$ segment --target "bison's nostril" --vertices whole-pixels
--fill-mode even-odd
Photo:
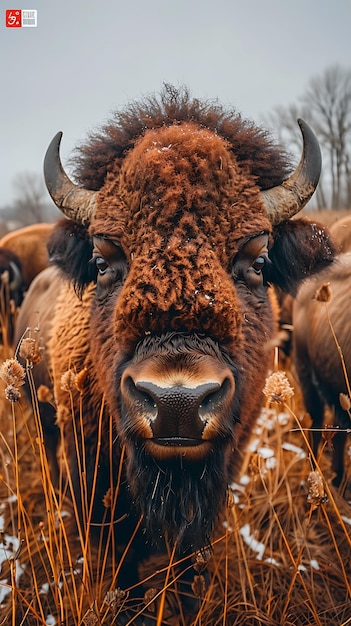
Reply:
[[[136,385],[130,375],[125,382],[126,389],[130,398],[133,398],[133,401],[137,403],[139,409],[148,419],[152,420],[157,417],[157,403],[151,394],[150,394],[141,386],[137,382]]]
[[[204,396],[199,406],[199,417],[203,422],[207,422],[213,414],[217,413],[223,406],[232,396],[232,386],[230,381],[227,377],[221,385],[217,385],[217,389],[213,390],[209,390]]]

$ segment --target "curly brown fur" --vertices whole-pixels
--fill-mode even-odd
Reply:
[[[75,167],[75,177],[80,184],[88,189],[97,190],[103,186],[106,176],[116,162],[119,166],[126,155],[134,146],[136,141],[147,131],[185,122],[192,122],[203,128],[208,128],[227,141],[233,154],[235,154],[256,180],[260,189],[267,189],[279,184],[286,178],[291,169],[290,160],[284,150],[275,144],[266,131],[258,127],[251,121],[243,119],[239,113],[232,109],[227,110],[216,100],[204,101],[191,97],[189,90],[184,87],[178,89],[166,83],[160,95],[151,95],[128,105],[124,110],[115,112],[111,120],[102,126],[100,130],[91,134],[88,141],[77,148],[75,157],[71,160]]]

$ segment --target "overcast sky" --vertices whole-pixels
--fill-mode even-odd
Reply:
[[[311,77],[322,74],[326,68],[334,64],[351,68],[351,0],[123,0],[100,0],[94,3],[81,0],[27,0],[23,3],[6,1],[0,28],[0,60],[1,110],[0,133],[1,158],[0,177],[0,207],[13,202],[15,176],[22,172],[41,172],[45,150],[53,135],[59,130],[63,130],[62,155],[64,163],[73,148],[91,130],[105,121],[113,110],[142,95],[158,91],[164,82],[187,85],[195,97],[218,98],[223,103],[232,105],[245,116],[260,121],[274,106],[295,104],[305,89]],[[37,9],[38,25],[33,28],[5,28],[5,8]]]

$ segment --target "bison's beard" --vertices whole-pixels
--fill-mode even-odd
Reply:
[[[215,522],[226,498],[227,480],[226,454],[223,445],[218,445],[208,458],[200,463],[186,463],[181,456],[163,463],[156,461],[148,455],[142,447],[131,455],[128,465],[128,479],[134,502],[139,514],[143,515],[143,523],[149,543],[156,547],[162,547],[166,538],[172,545],[176,544],[178,554],[201,550],[210,544],[210,540]]]

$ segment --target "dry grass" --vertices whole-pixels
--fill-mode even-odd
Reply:
[[[227,508],[215,535],[212,555],[197,555],[180,565],[190,574],[188,591],[177,584],[178,569],[171,552],[163,562],[156,557],[144,565],[140,573],[147,590],[144,596],[131,600],[130,590],[119,590],[116,579],[120,563],[114,559],[113,534],[108,528],[104,540],[93,545],[89,540],[90,512],[84,481],[84,457],[81,466],[84,519],[80,524],[70,493],[70,481],[62,479],[62,487],[58,493],[52,488],[44,446],[34,388],[32,405],[25,400],[23,393],[18,402],[8,402],[0,389],[0,562],[0,624],[8,626],[21,625],[108,625],[141,624],[141,614],[158,626],[170,624],[199,626],[270,625],[351,625],[351,506],[339,493],[329,487],[331,475],[329,453],[333,438],[327,430],[316,471],[311,473],[311,452],[308,439],[308,417],[304,415],[298,385],[288,371],[288,379],[270,380],[267,389],[267,402],[255,427],[249,447],[243,457],[241,475],[229,490]],[[183,612],[181,598],[193,593],[198,597],[198,611],[190,619]],[[117,489],[105,504],[113,509],[116,505]],[[351,464],[349,458],[345,483],[351,480]],[[31,368],[26,373],[31,380]]]

